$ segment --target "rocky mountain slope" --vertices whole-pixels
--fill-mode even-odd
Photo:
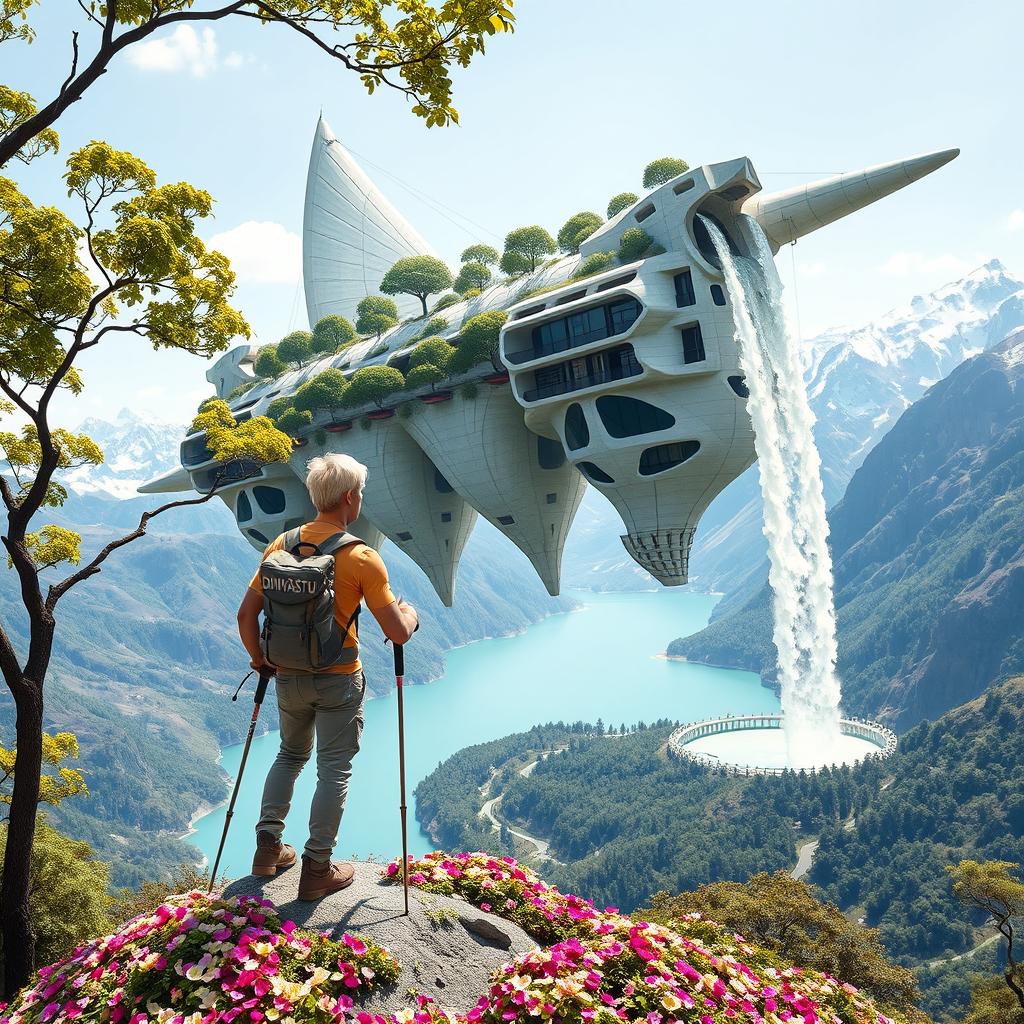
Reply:
[[[998,260],[992,260],[962,279],[925,296],[915,296],[910,303],[865,326],[834,328],[804,342],[807,387],[817,421],[815,437],[821,456],[826,503],[831,507],[841,498],[855,470],[910,405],[966,359],[994,347],[1024,324],[1024,281],[1007,270]],[[751,469],[725,491],[710,507],[699,530],[693,553],[693,580],[698,586],[732,593],[766,578],[766,546],[761,531],[762,514],[756,466]],[[725,601],[718,614],[724,614],[730,607]]]
[[[903,729],[977,696],[995,681],[1024,668],[1024,497],[1024,331],[959,367],[908,409],[856,472],[842,501],[830,513],[839,645],[839,667],[846,711],[874,716]],[[765,585],[742,607],[692,637],[672,642],[669,652],[695,660],[745,667],[771,676],[774,669],[769,591]]]

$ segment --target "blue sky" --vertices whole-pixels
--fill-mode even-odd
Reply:
[[[611,194],[640,189],[641,168],[653,157],[676,154],[695,164],[749,155],[769,191],[921,152],[958,146],[962,156],[936,174],[779,254],[779,267],[791,293],[794,262],[801,323],[805,336],[835,324],[866,321],[995,257],[1024,276],[1024,196],[1021,185],[1019,41],[1024,30],[1024,4],[1011,0],[970,7],[944,0],[864,1],[854,7],[789,0],[712,5],[670,1],[517,0],[518,32],[491,40],[487,54],[455,77],[461,127],[429,130],[409,112],[404,98],[383,90],[368,98],[356,77],[288,31],[229,20],[158,40],[150,49],[125,56],[58,123],[65,153],[96,137],[146,158],[162,180],[188,180],[216,196],[216,217],[202,233],[237,255],[240,280],[236,301],[263,342],[306,324],[298,260],[306,166],[319,110],[384,191],[451,264],[473,240],[498,244],[512,226],[540,222],[552,232],[581,208],[603,211]],[[86,415],[113,415],[122,405],[156,418],[184,421],[209,389],[202,359],[153,350],[137,339],[97,347],[84,365],[88,390],[60,410],[70,426]],[[49,2],[34,15],[41,36],[32,47],[5,44],[2,80],[46,100],[66,74],[72,28],[83,28],[82,50],[89,52],[91,30],[75,18],[76,4]],[[12,173],[35,200],[71,207],[61,186],[61,159],[49,157]]]

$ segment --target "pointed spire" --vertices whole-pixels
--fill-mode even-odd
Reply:
[[[783,245],[862,208],[908,185],[947,164],[959,154],[959,148],[926,154],[828,178],[806,185],[768,195],[758,194],[744,205],[743,212],[758,221],[776,251]]]

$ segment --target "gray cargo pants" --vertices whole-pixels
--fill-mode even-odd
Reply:
[[[328,861],[334,849],[345,803],[353,758],[358,751],[363,722],[364,676],[360,671],[352,674],[323,673],[277,674],[276,688],[280,719],[280,749],[266,779],[257,831],[267,831],[280,838],[291,803],[296,779],[312,753],[315,735],[317,756],[317,784],[310,811],[309,836],[304,852],[311,860]]]

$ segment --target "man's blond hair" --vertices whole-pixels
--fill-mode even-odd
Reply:
[[[368,473],[367,467],[350,456],[345,454],[332,453],[321,457],[313,458],[307,465],[306,485],[311,499],[318,512],[325,512],[339,505],[347,492],[354,490],[363,491]]]

